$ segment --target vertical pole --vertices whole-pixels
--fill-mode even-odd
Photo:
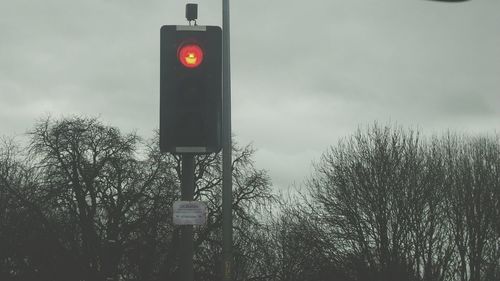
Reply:
[[[194,276],[193,267],[193,254],[194,250],[193,239],[193,225],[183,225],[181,228],[181,248],[180,267],[181,281],[193,281]],[[194,154],[182,154],[181,187],[181,197],[183,201],[193,201],[194,195]]]
[[[223,227],[223,246],[222,250],[223,260],[223,281],[232,281],[232,275],[232,214],[232,155],[231,132],[231,89],[230,66],[230,31],[229,0],[223,0],[222,14],[223,20],[222,28],[223,32],[223,114],[223,176],[222,199]]]

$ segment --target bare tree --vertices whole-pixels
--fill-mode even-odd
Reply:
[[[498,259],[499,235],[495,231],[495,226],[498,221],[496,210],[495,194],[500,187],[499,167],[500,159],[500,143],[496,140],[486,137],[467,138],[450,134],[443,140],[443,147],[446,153],[445,155],[447,172],[447,183],[449,194],[448,207],[449,217],[457,253],[458,278],[463,281],[478,281],[483,280],[486,258],[486,252],[490,251]],[[499,266],[498,260],[494,268]]]
[[[442,223],[444,171],[439,147],[422,143],[418,132],[380,126],[376,124],[364,131],[360,130],[352,137],[344,141],[324,154],[322,160],[316,167],[316,172],[308,184],[311,196],[310,204],[327,233],[325,240],[329,240],[338,257],[351,264],[348,270],[359,280],[445,280],[448,273],[453,248],[448,243],[449,234],[447,226]]]
[[[172,224],[172,203],[179,199],[180,157],[158,152],[158,136],[145,143],[134,134],[123,134],[116,128],[104,125],[96,118],[72,117],[58,120],[47,118],[38,122],[30,133],[31,141],[25,155],[18,154],[6,145],[0,155],[0,226],[0,236],[6,241],[25,245],[22,249],[0,241],[0,272],[3,280],[39,280],[172,280],[178,272],[179,228]],[[234,215],[236,275],[239,281],[256,276],[254,262],[261,255],[253,246],[262,225],[261,218],[270,211],[268,206],[276,201],[266,171],[257,169],[252,159],[254,151],[251,146],[239,148],[235,146],[233,153],[233,205]],[[220,280],[221,234],[221,156],[211,154],[196,157],[195,182],[195,199],[207,202],[210,214],[207,225],[197,228],[195,234],[195,267],[197,280]],[[19,226],[12,224],[17,219]]]
[[[85,280],[105,280],[109,278],[117,278],[119,263],[123,255],[123,250],[131,240],[130,236],[133,230],[138,227],[145,218],[143,212],[148,213],[154,206],[142,204],[155,192],[153,183],[158,170],[142,163],[135,158],[139,138],[134,135],[121,135],[117,129],[100,124],[97,119],[76,117],[71,119],[56,120],[46,119],[37,124],[31,133],[32,140],[29,151],[36,157],[39,166],[43,169],[44,179],[40,186],[59,217],[59,223],[69,223],[64,237],[69,248],[78,254]]]

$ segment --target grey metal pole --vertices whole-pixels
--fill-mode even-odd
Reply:
[[[193,255],[194,251],[193,238],[193,225],[183,225],[181,228],[181,246],[180,267],[181,281],[193,281],[194,276],[193,267]],[[194,155],[190,154],[182,154],[181,187],[181,197],[183,201],[193,201],[194,195],[194,174],[195,170],[194,161]]]
[[[231,132],[231,89],[230,66],[230,23],[229,0],[223,0],[222,6],[223,12],[222,14],[223,20],[222,28],[223,32],[223,108],[222,106],[223,114],[223,176],[222,199],[223,227],[223,247],[222,251],[223,259],[223,281],[232,281],[232,246],[233,242],[232,223],[232,155]]]

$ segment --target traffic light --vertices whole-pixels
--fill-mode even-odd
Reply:
[[[222,135],[222,29],[217,26],[186,26],[166,25],[161,27],[160,60],[160,148],[161,152],[184,153],[208,153],[220,151]]]

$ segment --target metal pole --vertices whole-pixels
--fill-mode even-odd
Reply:
[[[181,281],[193,281],[194,276],[193,267],[193,254],[194,250],[193,239],[193,225],[183,225],[181,228],[181,248],[180,267]],[[190,154],[183,154],[182,159],[181,197],[183,201],[193,201],[194,195],[194,174],[195,170],[194,163],[194,155]]]
[[[223,11],[222,15],[223,19],[222,30],[223,28],[223,108],[222,106],[223,114],[223,176],[222,199],[223,227],[223,246],[222,250],[223,260],[223,281],[231,281],[232,279],[232,228],[232,155],[231,132],[231,90],[230,67],[230,23],[229,0],[223,0],[222,7]]]

